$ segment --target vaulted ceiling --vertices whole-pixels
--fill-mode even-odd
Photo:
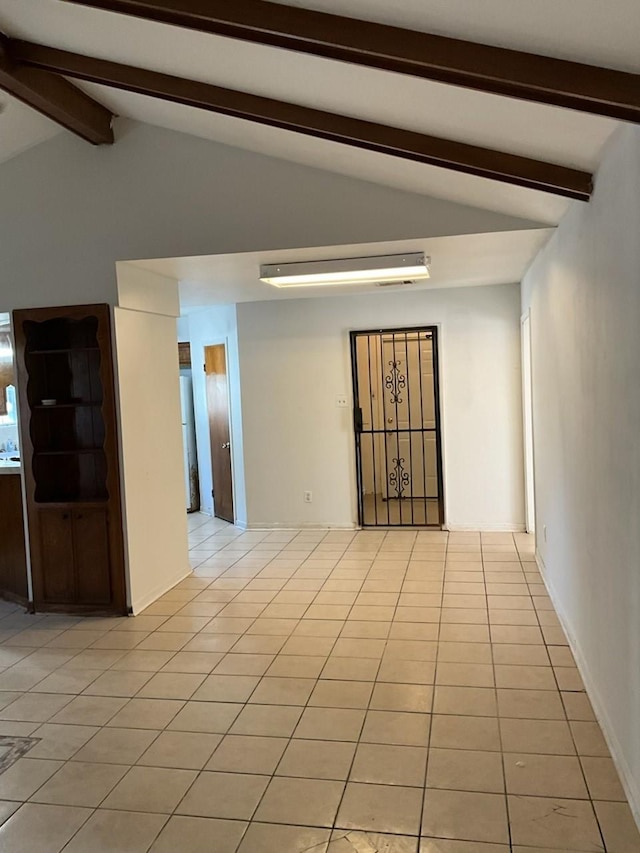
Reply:
[[[588,198],[590,174],[596,172],[604,145],[620,119],[640,121],[640,4],[635,0],[538,0],[530,4],[507,0],[375,0],[305,0],[274,5],[257,0],[199,3],[194,0],[0,0],[0,30],[5,36],[5,60],[0,46],[0,87],[11,90],[11,73],[19,69],[17,97],[33,96],[58,98],[56,119],[92,141],[106,141],[104,107],[108,112],[354,177],[551,224],[558,222],[571,198]],[[0,90],[0,161],[60,131],[59,126]],[[369,30],[364,25],[308,19],[314,39],[284,32],[306,24],[303,8],[406,29],[404,34]],[[469,45],[419,40],[421,32],[596,66],[583,70],[502,52],[490,53]],[[68,113],[84,108],[82,91],[96,102],[89,110],[90,130]],[[50,71],[65,72],[77,95],[57,90],[65,78],[51,78]],[[376,54],[366,49],[368,36],[382,38]],[[210,85],[187,90],[174,77]],[[145,77],[112,63],[160,73]],[[263,14],[272,32],[255,24]],[[88,63],[68,53],[109,62]],[[199,8],[206,13],[195,17],[187,13]],[[58,49],[47,53],[33,44]]]

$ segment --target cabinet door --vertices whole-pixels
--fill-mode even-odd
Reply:
[[[28,597],[28,587],[22,503],[21,478],[19,473],[6,473],[0,477],[0,594],[7,593],[26,601]]]
[[[41,586],[46,603],[67,604],[75,601],[74,560],[71,511],[56,509],[42,509],[38,511],[40,536],[40,564],[38,568],[41,574]]]
[[[91,605],[110,605],[112,598],[110,572],[108,523],[107,509],[97,508],[73,510],[73,534],[75,549],[75,558],[77,593],[77,603]]]

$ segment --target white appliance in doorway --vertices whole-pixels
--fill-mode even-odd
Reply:
[[[182,426],[186,506],[187,512],[193,512],[199,510],[199,494],[197,460],[194,407],[193,400],[192,380],[189,376],[181,375],[180,380],[181,412]]]

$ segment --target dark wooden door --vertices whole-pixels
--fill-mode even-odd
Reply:
[[[224,344],[205,347],[205,365],[207,401],[210,433],[213,489],[214,511],[215,517],[234,523],[230,431],[226,348]]]
[[[34,583],[43,587],[34,591],[36,599],[53,604],[71,602],[75,601],[75,587],[72,518],[70,509],[39,509],[40,555],[41,572],[34,576]]]
[[[107,510],[103,508],[85,508],[73,511],[73,535],[74,541],[77,597],[78,603],[89,605],[102,605],[107,606],[111,604],[112,594],[110,579],[110,566],[108,516]]]

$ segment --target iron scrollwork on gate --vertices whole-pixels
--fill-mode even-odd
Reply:
[[[406,488],[409,484],[410,480],[410,475],[404,468],[405,458],[393,458],[393,463],[394,467],[389,474],[389,483],[391,488],[395,490],[397,499],[402,498]]]
[[[439,397],[438,337],[436,328],[431,326],[397,329],[356,330],[350,333],[354,392],[354,418],[358,491],[358,520],[363,527],[414,527],[437,528],[443,526],[444,514]]]
[[[392,371],[385,377],[385,387],[391,391],[390,402],[394,404],[403,402],[400,396],[400,392],[406,388],[406,376],[400,372],[400,366],[402,362],[400,360],[388,361]]]

